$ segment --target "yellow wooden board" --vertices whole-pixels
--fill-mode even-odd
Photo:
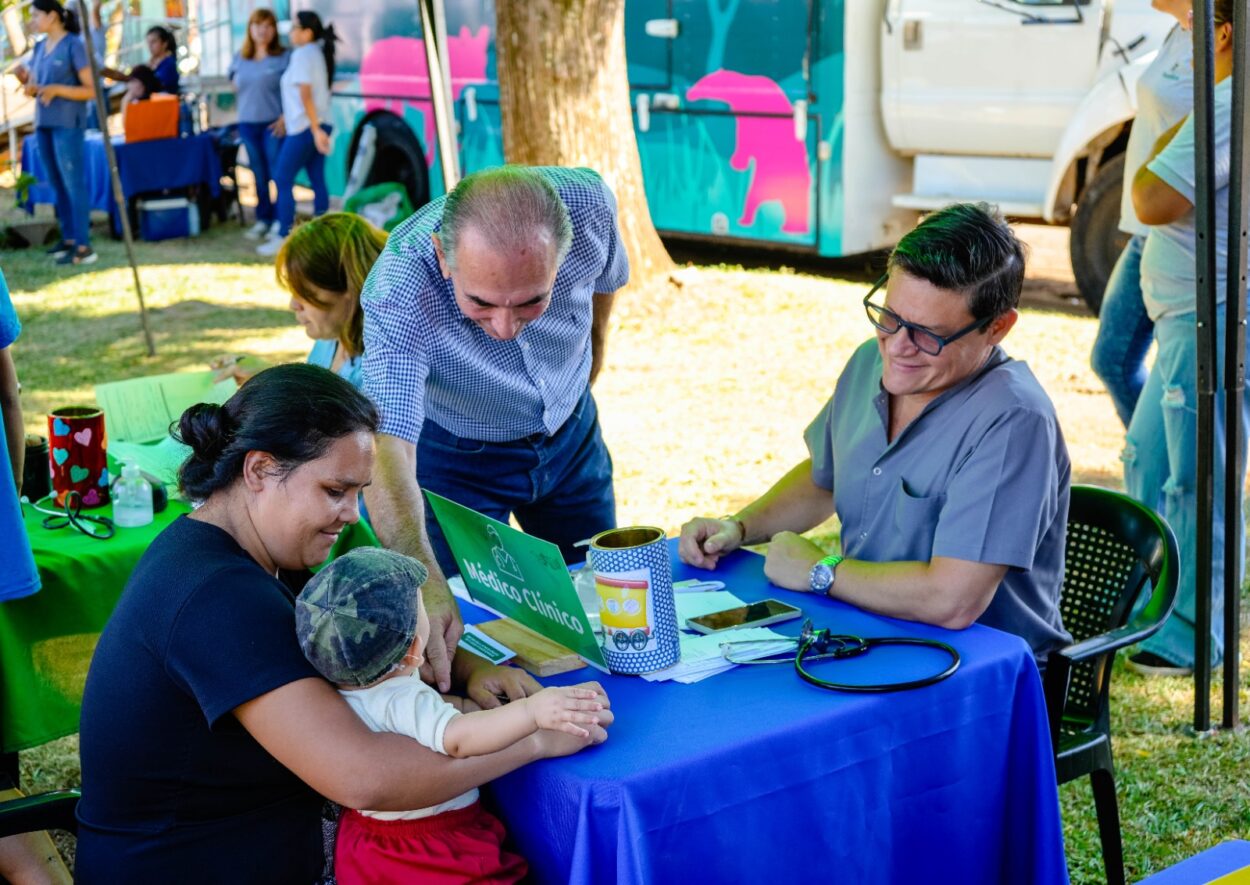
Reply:
[[[1250,867],[1242,867],[1244,868],[1232,872],[1212,881],[1209,885],[1250,885]]]
[[[569,649],[546,638],[511,619],[501,618],[476,625],[482,632],[516,652],[515,663],[536,676],[549,676],[571,671],[587,666],[584,661]]]

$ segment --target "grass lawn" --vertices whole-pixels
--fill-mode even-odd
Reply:
[[[831,392],[839,368],[870,331],[862,312],[863,280],[717,267],[684,269],[672,285],[619,298],[605,371],[596,388],[605,436],[614,456],[620,521],[676,528],[691,515],[722,513],[745,504],[805,455],[801,433]],[[24,386],[23,403],[29,430],[46,432],[45,414],[52,408],[91,401],[94,382],[202,366],[217,352],[253,353],[274,361],[303,359],[309,343],[292,321],[270,265],[255,256],[235,226],[215,227],[197,240],[137,245],[158,356],[145,357],[123,248],[100,237],[100,263],[86,269],[56,268],[39,253],[0,252],[0,261],[26,329],[14,350]],[[1113,722],[1126,861],[1131,879],[1139,878],[1228,838],[1250,838],[1250,742],[1245,733],[1191,736],[1191,683],[1180,680],[1145,680],[1120,667],[1115,676]],[[1121,425],[1087,362],[1096,321],[1070,310],[1029,308],[1006,342],[1010,353],[1029,362],[1057,405],[1078,481],[1120,486]],[[1086,781],[1061,788],[1069,864],[1074,882],[1097,882],[1103,874],[1091,793]],[[76,737],[22,754],[24,785],[33,791],[78,783]],[[836,539],[836,524],[816,531],[821,540]],[[1241,645],[1242,661],[1250,660],[1248,640]],[[1250,678],[1241,685],[1243,709]]]

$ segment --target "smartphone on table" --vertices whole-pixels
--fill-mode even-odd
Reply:
[[[775,599],[766,599],[742,606],[687,619],[686,623],[689,629],[705,634],[746,627],[759,627],[795,619],[801,616],[801,609]]]

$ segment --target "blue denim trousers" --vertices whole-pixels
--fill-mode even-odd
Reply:
[[[275,209],[270,196],[270,184],[273,179],[273,173],[282,140],[274,135],[270,128],[273,121],[267,123],[238,123],[240,138],[247,150],[249,167],[254,177],[257,196],[256,220],[267,222],[275,221]]]
[[[417,475],[422,487],[505,523],[513,513],[524,531],[558,545],[567,563],[584,560],[585,551],[572,545],[616,525],[611,458],[600,433],[596,405],[588,387],[569,418],[553,435],[537,434],[508,442],[485,442],[455,436],[432,421],[425,420],[417,448]],[[440,566],[448,576],[460,572],[427,502],[425,506],[427,534]]]
[[[305,171],[314,194],[314,216],[320,216],[328,210],[329,198],[325,175],[325,156],[316,149],[311,128],[296,135],[288,135],[282,139],[273,168],[273,177],[277,190],[277,218],[282,236],[289,234],[294,221],[296,207],[293,191],[296,177],[301,170]],[[328,134],[332,130],[330,126],[322,124],[322,129]]]
[[[84,130],[72,127],[41,127],[36,130],[39,153],[54,191],[56,215],[61,228],[61,239],[83,247],[90,245],[90,198],[86,183]]]
[[[1195,661],[1197,498],[1196,456],[1197,452],[1196,314],[1192,312],[1160,318],[1154,329],[1159,351],[1129,428],[1124,456],[1126,487],[1132,496],[1155,509],[1173,528],[1181,555],[1176,609],[1158,632],[1142,644],[1142,648],[1181,666],[1193,666]],[[1225,467],[1225,413],[1223,392],[1217,392],[1215,404],[1214,519],[1211,601],[1212,666],[1219,664],[1223,656],[1224,510],[1223,506]],[[1245,483],[1244,459],[1246,435],[1250,430],[1250,395],[1243,395],[1242,428],[1242,472],[1237,481]],[[1223,376],[1224,311],[1222,305],[1218,314],[1219,351],[1216,361],[1219,378]],[[1240,554],[1244,549],[1244,520],[1233,542]]]
[[[1140,274],[1140,267],[1144,236],[1133,236],[1126,245],[1113,269],[1105,290],[1100,312],[1098,332],[1091,356],[1092,367],[1107,388],[1120,418],[1127,429],[1148,376],[1145,359],[1152,341],[1153,323],[1148,316],[1143,302]]]

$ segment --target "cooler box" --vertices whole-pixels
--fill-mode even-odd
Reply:
[[[164,94],[157,94],[148,99],[131,103],[125,106],[123,116],[125,140],[128,143],[177,137],[179,133],[180,102],[176,96]]]
[[[200,231],[198,205],[184,197],[150,200],[141,200],[137,202],[140,236],[144,241],[156,241],[174,238],[197,236]]]

